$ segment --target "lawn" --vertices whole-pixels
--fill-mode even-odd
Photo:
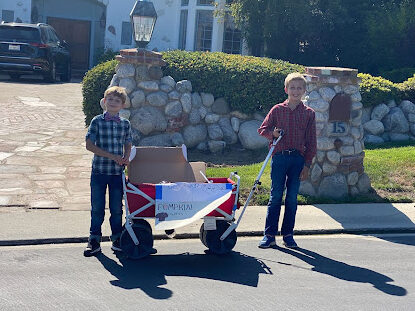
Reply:
[[[362,196],[348,198],[341,201],[326,199],[307,197],[299,195],[299,204],[326,203],[363,202],[415,202],[415,142],[409,141],[410,142],[392,143],[388,143],[381,146],[366,146],[364,163],[365,171],[369,176],[372,182],[373,192]],[[259,172],[266,155],[266,150],[254,152],[241,151],[241,153],[233,151],[234,155],[224,155],[212,157],[207,156],[202,159],[196,154],[191,157],[190,160],[196,159],[208,162],[207,176],[212,177],[221,177],[228,176],[231,171],[237,171],[241,178],[241,194],[242,200],[246,199],[252,186]],[[261,178],[261,184],[252,199],[249,205],[262,205],[267,203],[270,187],[270,169],[268,164]],[[249,162],[249,159],[254,160],[247,164],[241,165],[240,162]]]

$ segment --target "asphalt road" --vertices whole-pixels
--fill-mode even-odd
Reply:
[[[121,255],[116,256],[110,249],[110,243],[103,243],[103,253],[97,257],[84,258],[82,254],[84,245],[79,244],[0,247],[0,310],[249,310],[415,310],[415,270],[414,259],[415,234],[375,237],[347,235],[298,237],[297,241],[303,248],[297,251],[280,248],[262,250],[256,247],[258,238],[240,238],[232,254],[224,256],[205,255],[203,246],[199,240],[180,240],[154,241],[159,253],[140,261],[129,261]]]

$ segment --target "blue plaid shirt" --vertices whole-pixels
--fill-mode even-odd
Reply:
[[[86,140],[89,139],[98,147],[110,153],[123,156],[124,150],[124,145],[132,142],[130,122],[126,119],[120,118],[121,122],[111,121],[106,121],[103,113],[94,117],[91,122],[86,135]],[[92,173],[110,175],[119,175],[122,173],[123,167],[119,165],[114,161],[105,157],[98,156],[94,154],[92,165]]]

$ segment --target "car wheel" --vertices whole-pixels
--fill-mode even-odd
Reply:
[[[20,74],[12,73],[9,74],[11,79],[14,80],[18,80],[20,78]]]
[[[64,73],[60,76],[61,80],[61,81],[65,82],[69,82],[71,78],[71,65],[70,61],[69,61],[66,66],[66,69]]]
[[[50,69],[44,77],[45,81],[52,83],[54,83],[56,80],[56,63],[53,61],[50,67]]]

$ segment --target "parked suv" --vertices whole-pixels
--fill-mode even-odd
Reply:
[[[49,82],[55,82],[57,75],[60,75],[61,81],[69,81],[71,76],[71,59],[67,44],[64,40],[60,40],[55,30],[50,25],[41,23],[35,24],[11,23],[6,23],[2,22],[0,25],[0,72],[8,73],[12,79],[17,79],[24,74],[41,74]]]

